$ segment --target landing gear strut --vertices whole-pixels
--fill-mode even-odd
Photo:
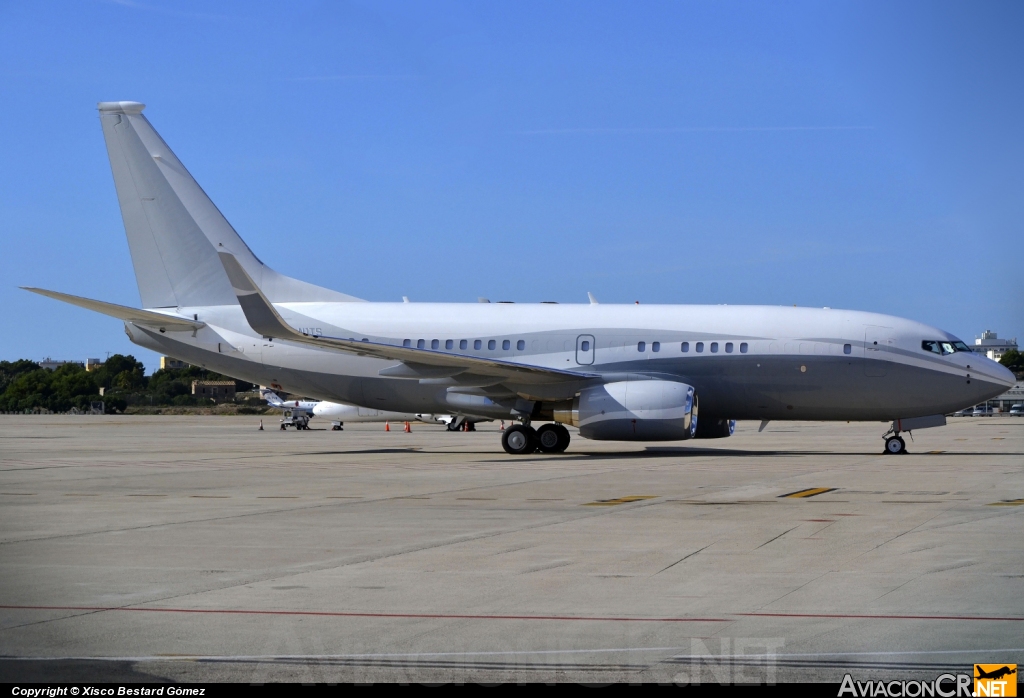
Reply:
[[[905,441],[900,435],[895,422],[888,432],[884,435],[885,441],[884,453],[894,455],[907,454]]]

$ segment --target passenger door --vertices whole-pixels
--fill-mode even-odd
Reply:
[[[578,335],[576,342],[576,360],[579,365],[593,365],[595,358],[595,340],[593,335]]]

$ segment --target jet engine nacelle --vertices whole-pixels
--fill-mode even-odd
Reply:
[[[610,383],[584,389],[574,401],[572,410],[556,410],[553,415],[556,421],[577,426],[584,438],[599,440],[667,441],[692,438],[697,428],[697,397],[693,387],[683,383],[661,380],[631,380]]]

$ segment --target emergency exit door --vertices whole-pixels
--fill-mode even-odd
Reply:
[[[595,358],[595,338],[591,335],[579,335],[576,344],[576,360],[579,365],[593,365]]]

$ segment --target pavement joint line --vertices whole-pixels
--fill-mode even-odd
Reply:
[[[464,620],[520,620],[525,621],[540,620],[613,622],[732,622],[731,619],[699,617],[642,617],[543,615],[464,614],[421,613],[351,612],[278,610],[242,609],[206,609],[160,608],[130,606],[112,607],[70,606],[26,606],[0,605],[1,610],[57,610],[99,612],[115,611],[134,612],[245,615],[266,615],[359,618]]]
[[[205,655],[167,654],[132,656],[26,656],[0,655],[0,661],[118,661],[154,662],[165,661],[219,661],[304,660],[375,659],[429,657],[502,656],[617,653],[640,652],[671,652],[690,648],[678,647],[638,647],[634,648],[606,648],[551,650],[528,650],[445,652],[387,653],[316,655]],[[930,656],[934,655],[1016,653],[1024,652],[1024,648],[996,648],[976,650],[915,650],[907,651],[746,654],[729,655],[724,658],[742,660],[769,660],[786,661],[830,657]],[[724,657],[713,655],[675,655],[670,659],[681,660],[721,661]]]
[[[734,615],[744,617],[798,618],[845,619],[910,620],[938,620],[977,621],[997,621],[1024,622],[1024,617],[1014,616],[977,616],[955,615],[918,615],[896,614],[842,614],[800,613],[743,612]]]
[[[476,620],[546,620],[616,622],[733,622],[737,618],[753,617],[776,618],[806,618],[843,620],[852,619],[962,621],[995,622],[1024,622],[1024,616],[922,615],[890,614],[764,612],[738,612],[724,614],[733,617],[659,617],[603,616],[479,614],[409,613],[320,611],[248,609],[163,608],[159,607],[121,606],[104,607],[100,606],[12,605],[2,604],[0,610],[81,611],[92,613],[114,611],[126,612],[243,615],[264,615],[338,617]],[[863,653],[871,655],[878,653]]]

